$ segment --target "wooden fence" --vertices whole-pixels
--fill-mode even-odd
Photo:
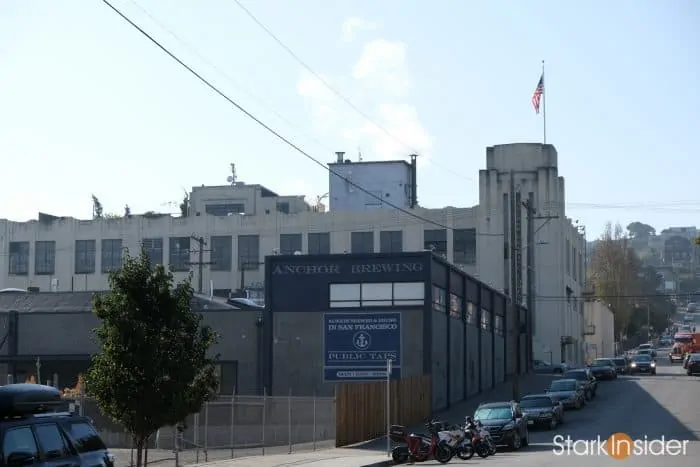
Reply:
[[[336,447],[349,445],[383,436],[386,432],[386,382],[371,382],[367,383],[348,383],[338,384],[336,388]],[[410,426],[421,422],[430,417],[431,413],[431,376],[418,376],[391,382],[390,389],[391,423]]]

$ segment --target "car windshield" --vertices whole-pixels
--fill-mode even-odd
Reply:
[[[555,381],[550,384],[549,391],[553,392],[562,391],[572,391],[576,390],[577,386],[576,382],[572,381]]]
[[[548,407],[552,406],[552,400],[547,397],[533,397],[529,398],[525,398],[521,400],[520,405],[523,408],[533,408]]]
[[[634,359],[635,362],[649,362],[652,360],[650,356],[648,355],[637,355]]]
[[[690,360],[696,361],[700,361],[700,353],[695,353],[697,354],[691,354],[690,356]]]
[[[640,350],[643,349],[651,349],[651,344],[643,344],[638,347]]]
[[[611,366],[613,365],[611,360],[605,359],[595,359],[591,364],[592,367],[598,367]]]
[[[475,412],[474,419],[481,420],[512,419],[512,413],[510,407],[481,407]]]
[[[681,343],[685,344],[693,342],[692,341],[692,336],[688,335],[689,336],[676,336],[673,340],[677,343]]]
[[[578,380],[587,380],[588,378],[587,374],[581,371],[570,371],[572,372],[567,372],[564,376],[568,378],[572,378]]]
[[[615,365],[620,366],[625,366],[627,362],[626,361],[624,358],[617,358],[619,359],[614,359],[614,361]]]

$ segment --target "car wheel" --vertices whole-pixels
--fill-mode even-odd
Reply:
[[[687,371],[686,373],[688,376],[692,376],[692,372],[691,371]]]
[[[525,431],[525,435],[522,440],[522,446],[525,447],[529,445],[529,430],[526,426]]]
[[[519,450],[522,446],[522,439],[519,433],[515,433],[515,434],[511,443],[511,449],[515,451]]]

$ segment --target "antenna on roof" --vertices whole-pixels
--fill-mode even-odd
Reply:
[[[235,165],[234,163],[230,163],[230,167],[231,173],[232,174],[227,177],[227,182],[231,184],[232,187],[236,184],[237,178],[236,170]]]
[[[358,162],[362,162],[363,158],[360,147],[358,145]]]

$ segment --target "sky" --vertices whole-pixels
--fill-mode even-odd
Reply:
[[[234,0],[111,0],[114,6],[242,107],[316,158],[332,163],[335,151],[345,151],[351,159],[376,160],[400,159],[419,153],[419,200],[424,207],[471,206],[478,203],[478,171],[484,168],[487,145],[543,141],[543,118],[533,110],[531,99],[545,60],[547,141],[558,149],[559,172],[566,180],[567,216],[586,225],[589,238],[601,233],[606,223],[641,221],[657,227],[700,225],[700,196],[698,192],[700,100],[700,2],[635,0],[572,2],[551,1],[399,0],[239,0],[296,58],[267,34]],[[328,191],[328,173],[285,144],[203,84],[100,1],[66,0],[1,0],[0,5],[0,177],[0,217],[20,221],[35,219],[38,211],[89,219],[94,193],[108,212],[121,213],[127,203],[133,213],[149,211],[175,212],[185,190],[197,185],[224,185],[234,162],[239,180],[264,185],[281,194],[305,194],[312,200]]]

